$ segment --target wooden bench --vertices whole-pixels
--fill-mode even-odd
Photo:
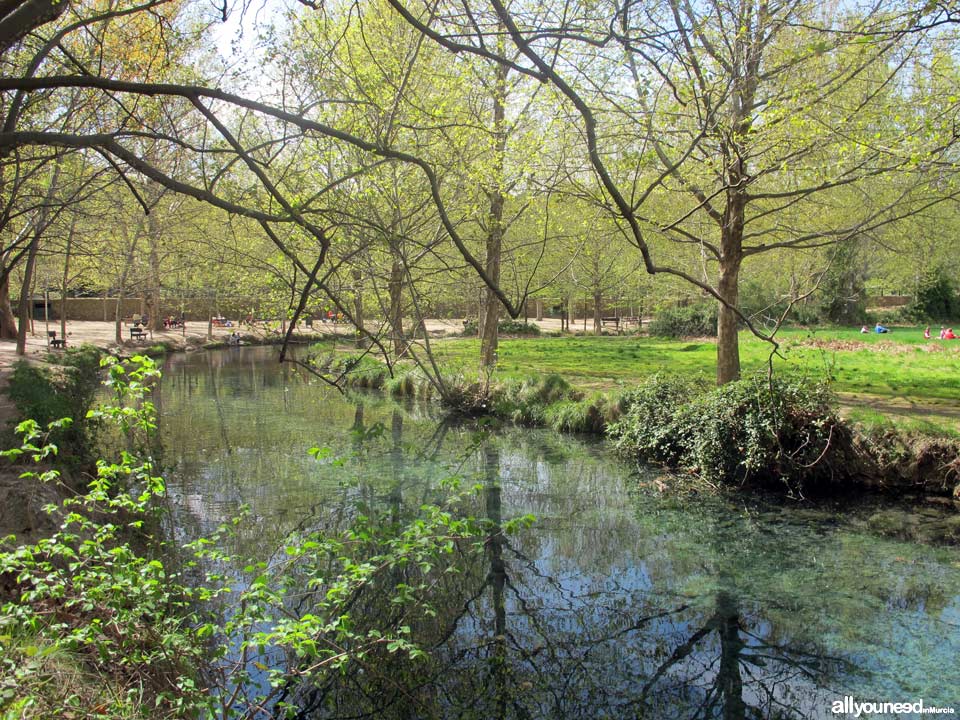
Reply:
[[[621,322],[624,327],[629,326],[641,326],[641,318],[638,316],[625,316],[621,318]]]
[[[620,332],[620,328],[621,318],[617,316],[611,316],[607,317],[601,317],[601,328],[611,325],[615,327],[618,333]]]
[[[60,349],[64,348],[66,344],[65,339],[57,339],[57,331],[47,331],[48,338],[48,342],[49,346],[55,349]]]
[[[148,334],[146,330],[140,327],[135,326],[129,329],[131,341],[135,339],[139,341],[146,339]]]

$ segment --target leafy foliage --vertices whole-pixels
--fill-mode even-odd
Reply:
[[[864,273],[858,244],[853,241],[845,241],[835,245],[831,263],[821,280],[818,290],[820,319],[839,324],[855,324],[864,322],[866,318],[866,298]]]
[[[507,319],[498,322],[498,334],[503,335],[538,336],[541,334],[540,327],[533,323],[529,323],[517,320]],[[477,319],[469,319],[464,322],[463,336],[477,336],[479,329]]]
[[[649,333],[654,336],[671,337],[702,336],[717,336],[717,307],[715,303],[701,303],[688,306],[663,309],[656,314],[649,327]]]
[[[945,267],[938,265],[926,271],[918,283],[914,296],[907,309],[908,314],[917,319],[926,320],[949,321],[960,316],[960,300],[953,280]]]
[[[60,365],[48,367],[38,366],[22,361],[15,364],[7,391],[17,410],[18,421],[34,419],[40,426],[49,427],[51,423],[64,417],[84,418],[94,401],[99,384],[98,374],[100,351],[91,345],[84,345],[78,348],[65,350]],[[61,456],[84,460],[89,456],[94,439],[95,423],[71,423],[50,429],[48,441],[59,446]]]
[[[851,445],[851,434],[837,416],[832,404],[832,397],[824,387],[782,380],[746,379],[708,391],[679,378],[655,376],[624,400],[629,408],[625,417],[610,430],[620,451],[633,457],[655,461],[696,472],[709,483],[724,484],[782,482],[797,490],[845,477],[844,458]]]
[[[444,484],[451,497],[445,505],[423,505],[420,516],[407,524],[360,515],[341,531],[300,531],[287,538],[274,561],[247,561],[224,552],[225,542],[244,520],[237,518],[180,550],[169,547],[144,530],[152,527],[166,489],[149,456],[125,451],[117,462],[100,461],[87,493],[49,510],[63,515],[62,530],[36,544],[15,546],[15,538],[6,538],[0,557],[0,574],[13,582],[0,612],[0,648],[6,681],[0,684],[0,710],[4,717],[41,718],[74,714],[107,718],[223,717],[253,718],[269,705],[284,714],[286,688],[345,670],[347,664],[388,657],[416,660],[423,652],[411,640],[411,626],[437,615],[429,593],[439,577],[455,571],[451,556],[476,548],[489,526],[457,511],[478,488],[461,489],[454,478]],[[149,357],[136,356],[128,365],[106,358],[115,405],[92,412],[91,417],[113,422],[131,439],[130,448],[145,448],[156,424],[147,394],[158,372]],[[2,453],[16,460],[46,461],[58,451],[46,441],[69,422],[56,420],[45,429],[32,420],[19,425],[22,447]],[[58,482],[57,471],[24,473],[36,482]],[[332,453],[316,447],[310,453],[325,463]],[[508,532],[531,518],[502,524]],[[288,599],[295,594],[298,600],[295,612]],[[197,567],[209,568],[196,581]]]

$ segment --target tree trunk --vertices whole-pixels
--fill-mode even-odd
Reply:
[[[365,328],[364,323],[362,289],[362,282],[363,276],[361,271],[355,269],[351,272],[354,283],[354,320],[356,331],[356,339],[357,345],[362,347],[364,343]]]
[[[0,339],[17,339],[17,322],[11,304],[9,293],[9,275],[8,273],[0,283]]]
[[[717,333],[717,384],[721,385],[738,380],[741,372],[739,354],[738,317],[733,308],[738,307],[738,279],[741,259],[737,255],[734,259],[722,258],[720,264],[720,272],[718,286],[718,292],[727,304],[720,303],[718,310]]]
[[[150,243],[149,260],[148,282],[145,294],[145,306],[144,311],[148,318],[148,326],[150,330],[162,330],[162,323],[160,319],[160,293],[161,277],[159,244],[162,230],[156,215],[156,209],[159,203],[153,203],[154,211],[147,216],[147,231]]]
[[[602,313],[602,291],[596,290],[593,296],[593,315],[594,333],[599,336],[602,332],[602,323],[601,319]]]
[[[403,267],[399,258],[394,254],[388,286],[389,303],[388,320],[392,336],[395,356],[399,358],[406,353],[407,345],[403,330],[403,312],[402,301],[403,279]]]
[[[538,298],[535,302],[536,321],[542,321],[544,313],[543,306],[543,300]]]
[[[496,69],[493,98],[493,125],[494,147],[493,177],[491,184],[485,270],[490,281],[495,285],[499,285],[500,280],[502,245],[504,232],[503,221],[505,204],[504,181],[504,159],[506,150],[507,132],[505,120],[505,108],[507,97],[507,82],[509,69],[507,65],[498,65]],[[498,325],[500,314],[500,301],[489,287],[484,288],[481,329],[481,352],[480,363],[482,368],[491,368],[496,366],[498,343]],[[501,25],[501,38],[504,29]]]
[[[27,329],[32,312],[32,301],[31,288],[36,257],[39,244],[41,231],[38,226],[30,245],[24,272],[19,304],[19,322],[17,336],[16,353],[19,357],[25,355]]]
[[[118,297],[115,306],[114,316],[115,330],[115,340],[118,345],[123,342],[122,327],[122,308],[124,296],[124,288],[122,282],[118,290]]]
[[[70,229],[67,236],[64,260],[64,267],[61,284],[60,323],[61,338],[66,340],[67,334],[66,325],[67,303],[67,295],[69,279],[69,270],[73,240],[76,228],[76,221],[77,215],[74,214],[71,221]]]

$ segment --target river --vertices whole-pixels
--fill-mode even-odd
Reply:
[[[456,475],[481,486],[477,511],[499,521],[531,513],[537,520],[530,528],[495,540],[437,592],[443,630],[422,638],[432,657],[418,670],[381,678],[346,676],[321,687],[300,688],[295,695],[304,717],[613,718],[831,718],[833,703],[850,695],[857,701],[917,702],[960,709],[960,553],[958,549],[883,536],[874,530],[878,513],[935,514],[936,510],[892,506],[878,499],[824,503],[661,491],[656,469],[640,469],[616,459],[604,443],[540,430],[489,427],[483,423],[444,423],[435,405],[395,403],[369,394],[345,397],[277,360],[270,348],[237,348],[168,357],[157,402],[172,505],[171,526],[181,542],[209,533],[246,503],[251,509],[230,550],[266,560],[290,531],[362,511],[413,517],[422,503],[442,498],[441,480]],[[315,446],[331,448],[330,456],[318,462],[306,452]]]

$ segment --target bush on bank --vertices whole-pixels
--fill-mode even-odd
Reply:
[[[16,407],[18,420],[32,419],[44,427],[64,417],[84,418],[93,404],[100,383],[99,379],[100,351],[92,345],[83,345],[78,348],[67,349],[57,359],[57,365],[42,366],[20,361],[15,364],[9,382],[7,393]],[[88,459],[95,429],[95,423],[76,422],[54,429],[49,441],[59,445],[64,456],[70,456],[80,461]]]
[[[851,479],[852,433],[837,415],[832,395],[824,386],[780,379],[750,378],[708,390],[680,378],[655,376],[624,399],[628,409],[623,419],[608,429],[621,453],[691,471],[713,484],[783,484],[795,491]]]

